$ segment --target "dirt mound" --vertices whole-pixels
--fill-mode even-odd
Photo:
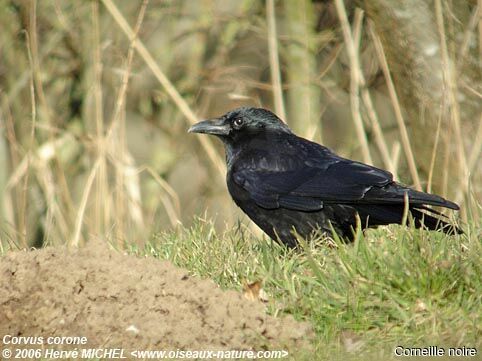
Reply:
[[[266,315],[263,304],[247,300],[237,292],[220,290],[213,282],[189,276],[187,271],[174,267],[171,263],[150,258],[138,258],[99,247],[91,247],[85,249],[69,250],[62,248],[48,248],[27,252],[12,252],[0,258],[0,335],[49,337],[54,336],[86,336],[88,347],[112,347],[130,349],[205,350],[290,349],[306,347],[311,331],[307,325],[295,321],[290,317],[279,319]]]

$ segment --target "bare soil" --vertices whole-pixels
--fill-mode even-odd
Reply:
[[[312,330],[307,324],[297,322],[291,317],[275,318],[266,314],[265,306],[261,302],[247,300],[239,293],[232,291],[223,291],[210,280],[203,280],[190,276],[186,270],[177,268],[168,262],[150,258],[139,258],[114,251],[101,246],[90,246],[84,249],[48,248],[39,250],[11,252],[0,258],[0,338],[5,335],[22,336],[86,336],[89,347],[112,347],[129,349],[204,350],[242,350],[285,349],[290,350],[309,347]]]

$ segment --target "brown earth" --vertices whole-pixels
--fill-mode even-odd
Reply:
[[[41,336],[45,339],[50,336],[84,336],[88,339],[87,347],[112,347],[129,349],[206,350],[242,350],[285,349],[290,350],[308,347],[312,332],[309,325],[297,322],[291,317],[277,318],[267,315],[262,302],[246,300],[239,292],[223,291],[211,281],[189,276],[187,271],[175,267],[171,263],[150,258],[137,258],[104,248],[91,246],[81,250],[69,250],[65,248],[47,248],[39,250],[11,252],[0,258],[0,347],[3,335],[22,336]]]

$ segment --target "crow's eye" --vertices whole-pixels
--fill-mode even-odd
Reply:
[[[244,120],[241,118],[236,118],[235,120],[234,118],[233,124],[236,129],[237,129],[241,128],[244,123]]]

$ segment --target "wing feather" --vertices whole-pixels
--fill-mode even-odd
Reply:
[[[407,193],[411,205],[434,205],[457,209],[457,205],[438,196],[416,191],[395,182],[390,172],[365,164],[340,157],[333,153],[327,148],[300,138],[289,139],[283,147],[277,148],[278,152],[256,151],[247,155],[251,159],[247,162],[241,163],[247,165],[243,168],[233,169],[231,175],[235,183],[247,191],[249,196],[253,200],[261,207],[270,209],[283,208],[305,211],[312,211],[321,210],[325,204],[333,203],[340,204],[403,204]]]

